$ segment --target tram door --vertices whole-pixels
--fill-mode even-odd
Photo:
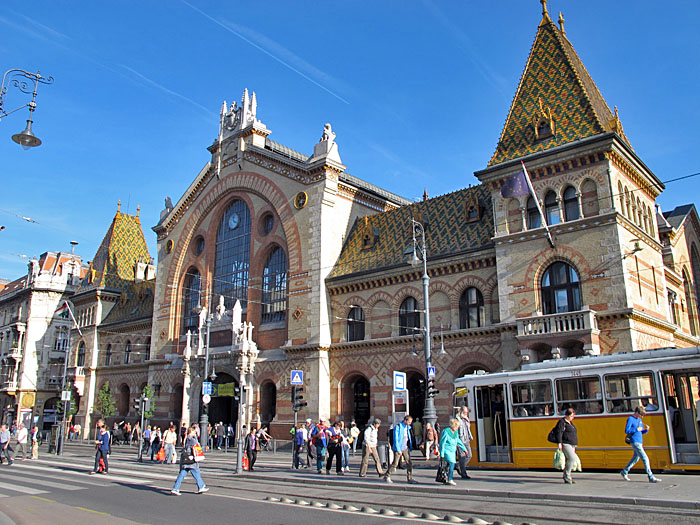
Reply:
[[[479,462],[511,463],[509,440],[507,402],[507,389],[505,384],[481,386],[475,387],[476,416],[476,424],[478,436]]]
[[[668,430],[673,442],[673,456],[674,463],[694,464],[700,464],[700,438],[697,417],[698,401],[700,401],[700,371],[683,371],[681,372],[666,372],[662,374],[668,417]]]

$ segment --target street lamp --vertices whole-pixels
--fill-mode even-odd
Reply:
[[[422,281],[423,285],[424,307],[424,350],[427,385],[431,384],[429,377],[429,370],[432,366],[431,361],[431,345],[430,322],[429,297],[429,276],[427,270],[427,251],[424,226],[419,222],[415,220],[411,216],[412,236],[413,245],[409,262],[412,266],[417,267],[422,259],[423,269]],[[434,427],[437,420],[437,415],[434,402],[434,397],[435,393],[429,386],[426,390],[426,397],[424,409],[424,421]],[[417,237],[418,235],[420,238],[420,245]],[[417,255],[420,251],[420,257]]]
[[[50,84],[54,81],[53,77],[45,77],[41,76],[39,71],[33,73],[20,69],[10,69],[4,73],[0,87],[0,119],[25,107],[29,107],[29,116],[26,127],[23,131],[12,136],[12,140],[23,147],[26,151],[30,148],[38,146],[43,142],[32,133],[32,115],[36,108],[36,101],[38,83],[46,84]],[[4,108],[5,96],[9,83],[22,92],[33,95],[31,101],[16,108],[8,111]]]

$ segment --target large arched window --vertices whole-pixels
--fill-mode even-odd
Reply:
[[[546,195],[544,200],[545,210],[545,217],[548,225],[555,225],[560,223],[561,221],[559,205],[555,191],[549,191]]]
[[[482,294],[475,287],[470,287],[463,292],[460,298],[459,305],[460,329],[480,327],[484,325],[484,303]]]
[[[126,364],[130,363],[131,355],[131,342],[127,341],[125,348],[124,359],[124,364]]]
[[[579,219],[579,210],[578,201],[575,188],[570,186],[565,189],[563,196],[565,220],[567,221],[571,221]]]
[[[420,312],[418,309],[418,304],[415,298],[408,296],[401,304],[399,311],[399,335],[411,335],[419,332],[420,324]]]
[[[552,314],[576,311],[581,309],[581,299],[579,277],[575,269],[571,266],[563,262],[554,262],[544,273],[541,284],[542,301],[544,314]]]
[[[347,341],[360,341],[365,339],[365,316],[362,308],[355,306],[349,311],[347,322]]]
[[[527,217],[528,229],[535,229],[541,227],[541,217],[535,201],[532,196],[528,198],[526,209],[527,207]]]
[[[266,323],[286,320],[287,299],[287,260],[286,255],[280,247],[276,247],[269,256],[265,264],[263,271],[262,312],[261,323]]]
[[[199,320],[197,309],[200,304],[201,280],[199,271],[195,268],[190,268],[188,271],[184,281],[182,294],[183,300],[183,333],[190,331],[194,333],[198,330]]]
[[[85,344],[82,340],[79,345],[77,357],[77,361],[76,366],[79,367],[84,367],[85,363],[86,349]]]
[[[247,307],[250,254],[251,219],[249,210],[244,201],[235,200],[227,209],[223,215],[217,231],[215,264],[214,269],[214,296],[223,296],[227,308],[232,308],[236,300],[240,300],[243,310]]]

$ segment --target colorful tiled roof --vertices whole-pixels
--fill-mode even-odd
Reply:
[[[493,236],[492,205],[490,194],[485,186],[479,185],[389,211],[357,219],[347,238],[342,251],[329,277],[335,278],[367,271],[380,271],[384,268],[405,263],[407,258],[406,250],[411,247],[412,235],[410,217],[426,224],[426,241],[429,261],[440,257],[483,248],[490,245]],[[470,222],[466,219],[469,207],[477,208],[478,216]]]
[[[135,322],[148,320],[152,319],[155,287],[155,279],[148,281],[144,281],[137,283],[131,283],[123,293],[119,302],[110,312],[100,325],[103,327],[110,324]]]
[[[138,214],[133,216],[117,211],[111,225],[93,259],[91,269],[81,284],[80,291],[95,287],[117,290],[125,290],[135,277],[135,263],[140,260],[148,262],[150,257]]]
[[[545,11],[494,155],[487,165],[491,166],[526,155],[548,149],[605,132],[615,132],[629,144],[617,115],[612,112],[563,31],[556,27]],[[538,120],[551,118],[554,123],[552,137],[538,139],[535,130]]]

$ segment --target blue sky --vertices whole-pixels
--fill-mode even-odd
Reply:
[[[494,150],[542,15],[538,0],[462,1],[309,2],[305,1],[225,2],[186,0],[101,2],[4,0],[0,18],[0,69],[21,68],[55,77],[54,85],[40,86],[33,129],[44,145],[26,152],[9,139],[25,127],[26,110],[0,120],[0,226],[0,278],[14,279],[26,273],[26,258],[48,251],[70,250],[71,239],[79,242],[76,252],[91,261],[121,201],[123,211],[135,214],[137,205],[151,253],[155,255],[155,226],[167,195],[176,201],[210,157],[206,149],[218,134],[218,114],[222,101],[239,100],[245,87],[258,93],[258,117],[272,132],[269,138],[310,155],[326,121],[332,123],[342,160],[350,173],[410,199],[419,199],[425,187],[432,197],[478,183],[472,173],[485,167]],[[637,153],[662,181],[700,172],[697,158],[700,84],[699,2],[687,0],[666,4],[648,0],[630,2],[551,0],[548,7],[554,19],[563,10],[567,34],[611,108],[616,104],[626,133]],[[700,176],[668,184],[659,201],[665,211],[694,200],[700,188]],[[27,102],[26,96],[11,87],[6,96],[6,110]]]

